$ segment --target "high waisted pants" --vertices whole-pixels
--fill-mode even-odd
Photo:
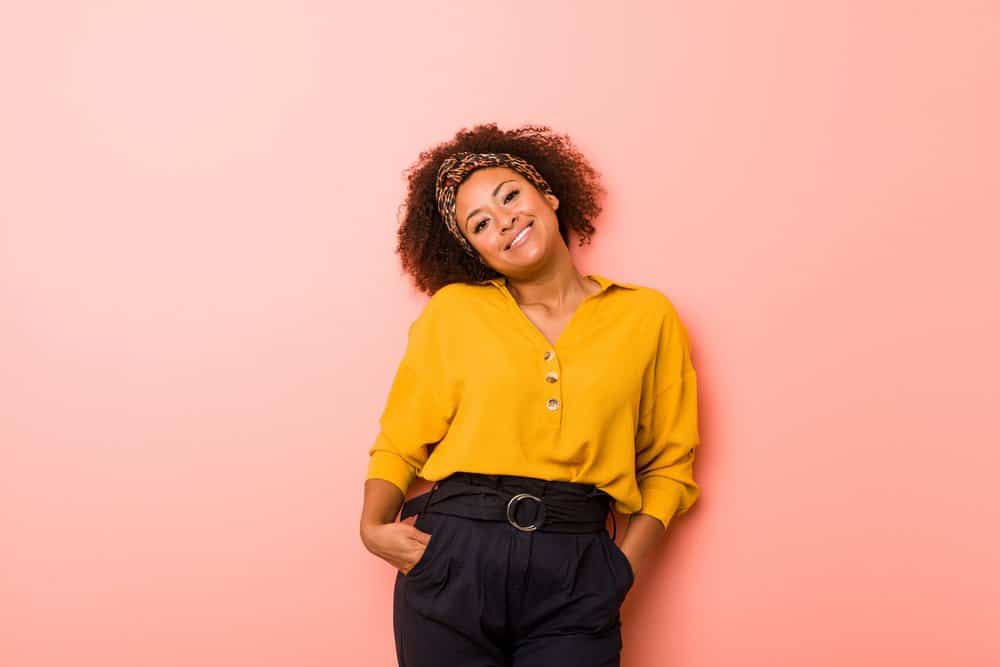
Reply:
[[[406,575],[397,571],[394,592],[393,624],[399,667],[619,667],[622,646],[620,608],[633,583],[634,574],[626,557],[606,531],[582,534],[519,530],[505,521],[487,521],[430,511],[417,517],[414,526],[432,535],[420,559]]]

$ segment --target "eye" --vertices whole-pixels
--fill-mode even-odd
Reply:
[[[503,201],[506,206],[509,202],[520,193],[518,189],[513,190],[505,196]],[[477,233],[481,230],[482,226],[488,222],[488,219],[484,219],[475,225],[473,229],[473,233]]]

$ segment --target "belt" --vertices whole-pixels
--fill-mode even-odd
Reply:
[[[605,530],[607,515],[611,513],[613,524],[612,540],[617,535],[611,495],[591,484],[546,480],[522,476],[458,472],[434,483],[430,490],[403,502],[400,519],[405,519],[415,514],[438,513],[492,521],[505,521],[519,530],[527,532],[591,533]]]

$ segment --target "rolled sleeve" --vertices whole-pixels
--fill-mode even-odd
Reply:
[[[384,408],[379,421],[380,429],[369,451],[370,456],[366,479],[377,478],[391,482],[405,494],[429,457],[429,447],[438,442],[446,435],[456,409],[454,393],[450,388],[439,329],[435,323],[434,304],[432,299],[409,328],[407,346],[393,379]]]
[[[377,436],[375,444],[370,451],[370,456],[366,479],[378,478],[391,482],[400,489],[404,496],[418,473],[418,468],[408,463],[404,457],[397,453],[397,449],[387,439],[383,432]]]
[[[660,345],[654,370],[653,397],[641,419],[636,444],[636,477],[643,502],[638,512],[658,518],[666,529],[673,517],[687,511],[697,500],[700,490],[693,476],[693,464],[696,449],[699,444],[697,378],[691,359],[689,338],[686,329],[671,306],[661,326]]]

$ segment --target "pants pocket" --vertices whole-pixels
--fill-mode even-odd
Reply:
[[[629,592],[634,582],[635,577],[633,569],[628,558],[608,533],[604,532],[603,534],[615,559],[618,563],[620,577],[624,584],[624,589],[622,597]]]
[[[438,546],[439,541],[437,534],[439,527],[436,520],[437,515],[433,514],[419,514],[413,525],[420,530],[432,534],[425,546],[423,552],[417,561],[406,574],[399,573],[406,579],[412,579],[427,571],[429,565],[434,559],[434,554]]]

